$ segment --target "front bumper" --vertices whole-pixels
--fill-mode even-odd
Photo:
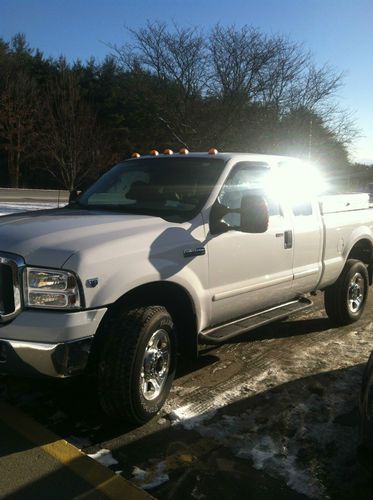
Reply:
[[[0,324],[0,372],[18,375],[33,375],[40,374],[55,377],[68,377],[82,372],[86,368],[93,338],[107,309],[103,308],[94,310],[71,312],[36,310],[24,310],[11,322],[7,324]]]
[[[45,344],[33,342],[0,339],[0,372],[15,375],[44,375],[61,378],[73,376],[83,372],[87,365],[93,337],[80,340],[55,344]]]

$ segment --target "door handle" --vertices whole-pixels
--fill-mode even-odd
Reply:
[[[283,231],[282,233],[276,233],[275,236],[277,238],[283,237],[284,235]]]
[[[293,235],[292,230],[288,230],[284,232],[285,239],[284,240],[284,248],[287,249],[292,248],[293,244]]]

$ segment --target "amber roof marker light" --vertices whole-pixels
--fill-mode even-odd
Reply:
[[[189,154],[189,150],[186,148],[184,147],[179,150],[179,154],[184,155],[185,155]]]
[[[153,149],[148,153],[152,156],[158,156],[159,154],[159,152],[157,150]]]
[[[208,153],[210,155],[214,155],[218,154],[218,150],[215,148],[209,148]]]
[[[173,154],[173,150],[168,148],[166,148],[163,152],[164,155],[171,155]]]
[[[141,156],[138,152],[134,152],[131,154],[131,158],[139,158]]]

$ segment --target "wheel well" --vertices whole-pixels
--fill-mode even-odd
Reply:
[[[351,250],[347,258],[348,259],[356,259],[361,261],[369,267],[367,267],[369,278],[369,284],[372,285],[372,281],[373,271],[372,267],[373,261],[373,247],[371,242],[367,239],[363,239],[358,241]]]
[[[163,281],[159,281],[139,286],[124,295],[111,305],[105,316],[110,317],[118,309],[140,307],[154,305],[161,305],[165,307],[172,317],[176,327],[179,354],[185,357],[196,357],[198,350],[197,326],[196,315],[193,302],[187,291],[181,286],[174,283]]]

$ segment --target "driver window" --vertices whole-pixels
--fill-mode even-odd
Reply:
[[[268,164],[256,162],[239,162],[229,176],[218,197],[218,202],[226,208],[239,209],[241,205],[242,198],[245,192],[249,190],[254,190],[263,194],[263,183],[269,172]],[[240,213],[229,213],[224,216],[222,220],[232,227],[240,227]],[[281,210],[278,202],[264,195],[267,202],[270,216],[281,215]]]

